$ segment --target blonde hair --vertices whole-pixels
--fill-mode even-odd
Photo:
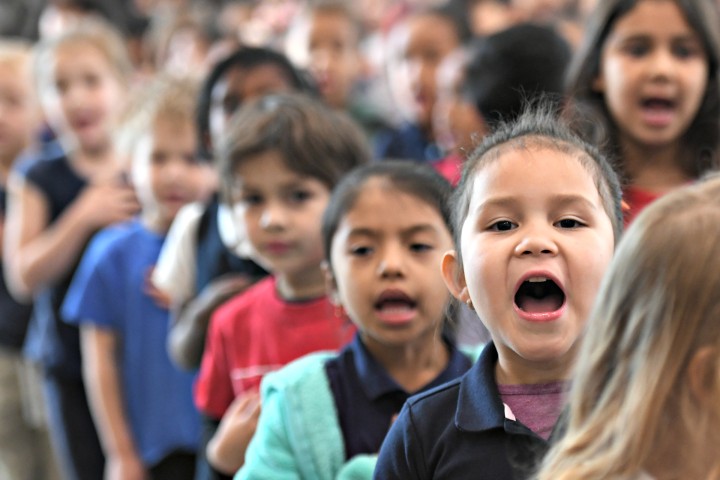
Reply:
[[[707,439],[712,431],[717,439],[720,416],[720,353],[710,385],[718,395],[718,410],[700,409],[687,382],[688,364],[700,347],[710,346],[720,352],[720,211],[720,178],[716,177],[669,194],[652,205],[640,215],[622,240],[599,292],[580,353],[569,403],[569,414],[566,434],[549,453],[537,478],[557,480],[569,479],[630,478],[656,462],[664,453],[676,451],[681,478],[703,478],[711,468],[700,458],[717,462],[717,445]]]
[[[4,72],[8,69],[19,71],[27,70],[27,77],[30,78],[29,71],[31,56],[31,48],[29,44],[18,40],[0,40],[0,70]]]
[[[84,44],[93,47],[102,53],[118,79],[123,85],[128,86],[134,71],[127,47],[120,33],[109,24],[98,19],[85,19],[73,28],[56,37],[47,40],[40,43],[36,50],[34,65],[34,70],[36,74],[38,91],[43,92],[54,85],[53,58],[58,51],[70,45]]]
[[[117,153],[125,157],[130,157],[139,140],[150,132],[158,121],[170,122],[174,125],[189,125],[195,126],[194,120],[196,115],[199,86],[198,82],[190,78],[163,74],[155,77],[149,84],[143,85],[131,93],[130,100],[120,116],[117,132],[114,138],[114,143]]]

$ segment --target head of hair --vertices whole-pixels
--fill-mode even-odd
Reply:
[[[340,0],[317,0],[308,3],[307,12],[310,16],[317,14],[332,14],[341,16],[345,18],[352,28],[357,43],[359,43],[364,33],[362,23],[357,10],[358,7],[346,1]]]
[[[514,26],[500,32],[478,40],[469,50],[468,60],[464,70],[462,89],[464,97],[474,105],[485,121],[491,126],[501,120],[510,121],[517,117],[523,109],[524,99],[532,99],[542,94],[549,99],[551,95],[559,101],[563,95],[566,69],[571,57],[571,48],[566,40],[550,27],[526,23]]]
[[[717,462],[717,440],[720,406],[709,412],[698,404],[688,383],[688,368],[695,353],[703,347],[714,347],[715,358],[720,360],[720,244],[720,176],[680,189],[663,197],[644,210],[626,233],[617,250],[598,295],[579,356],[569,403],[569,416],[565,435],[547,457],[539,478],[558,480],[581,478],[629,478],[657,460],[657,455],[674,451],[682,464],[672,478],[709,478],[707,460]],[[716,399],[720,397],[720,361],[715,361],[714,370],[707,379]],[[702,453],[710,456],[700,461]]]
[[[392,160],[379,163],[374,163],[355,169],[344,177],[334,189],[327,208],[324,213],[322,224],[322,237],[326,261],[331,262],[330,254],[332,241],[342,219],[353,207],[358,197],[362,192],[365,186],[370,180],[377,179],[387,183],[393,191],[409,195],[427,204],[437,210],[450,232],[451,228],[451,215],[449,199],[451,194],[451,187],[448,181],[429,166],[401,160]]]
[[[618,154],[617,126],[606,106],[603,94],[593,89],[593,81],[600,73],[600,65],[603,48],[616,22],[636,6],[640,0],[604,0],[599,2],[589,18],[583,41],[575,55],[568,70],[567,91],[571,101],[569,114],[575,116],[586,131],[585,136],[596,145],[601,145],[614,155]],[[707,57],[708,67],[707,86],[698,112],[681,140],[688,154],[677,158],[685,172],[693,178],[698,178],[706,171],[718,165],[718,150],[720,146],[720,78],[717,71],[720,61],[720,20],[716,7],[711,0],[673,0],[681,10],[691,28],[697,33]]]
[[[54,84],[53,59],[57,52],[69,46],[86,45],[99,51],[105,58],[116,77],[123,85],[128,86],[134,71],[127,47],[120,33],[108,23],[95,19],[86,19],[71,29],[56,37],[41,41],[36,50],[34,69],[37,75],[38,91],[43,92]]]
[[[331,190],[343,175],[355,167],[369,162],[371,157],[365,136],[356,124],[345,114],[335,111],[316,100],[300,94],[283,94],[266,96],[245,105],[234,115],[218,150],[219,169],[225,182],[226,192],[232,188],[237,167],[249,158],[268,151],[277,152],[283,159],[288,169],[300,175],[316,178]]]
[[[213,157],[206,143],[210,129],[210,112],[212,104],[212,92],[214,88],[231,69],[237,68],[245,71],[249,71],[261,66],[272,65],[276,67],[282,72],[290,86],[295,90],[315,94],[315,89],[308,77],[294,67],[284,55],[271,49],[256,47],[242,47],[231,54],[226,58],[214,65],[201,87],[197,113],[197,123],[200,140],[201,157],[207,159]]]
[[[196,109],[198,85],[196,81],[190,78],[177,77],[167,74],[162,74],[155,77],[150,83],[146,84],[132,92],[129,101],[121,115],[114,143],[119,154],[130,157],[140,138],[152,132],[155,124],[160,121],[179,126],[194,125],[194,116]]]
[[[518,118],[511,122],[500,123],[494,132],[484,138],[482,142],[469,156],[464,166],[461,180],[453,195],[452,225],[456,250],[460,256],[460,238],[463,224],[468,214],[473,191],[475,176],[489,163],[497,160],[510,150],[535,150],[548,149],[577,159],[593,178],[605,211],[612,223],[616,243],[622,233],[623,219],[621,204],[621,189],[619,179],[612,166],[603,154],[572,131],[570,127],[560,119],[555,108],[541,97],[537,102],[527,105],[525,110]]]

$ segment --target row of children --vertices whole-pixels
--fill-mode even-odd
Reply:
[[[174,344],[197,364],[210,311],[268,270],[273,274],[214,314],[195,397],[212,430],[225,417],[209,446],[210,460],[225,471],[237,470],[260,412],[256,390],[263,374],[313,350],[340,348],[352,335],[348,317],[360,333],[337,357],[314,356],[266,380],[260,424],[241,475],[277,478],[281,466],[312,479],[336,475],[341,468],[370,471],[383,438],[407,396],[452,379],[469,369],[474,352],[460,353],[444,324],[447,300],[443,284],[478,311],[494,341],[463,381],[412,403],[396,423],[377,472],[381,479],[408,468],[441,476],[445,468],[504,479],[491,467],[521,469],[526,448],[542,449],[560,411],[579,337],[620,228],[618,182],[600,155],[544,118],[501,131],[474,153],[452,210],[447,202],[448,186],[427,170],[386,163],[351,174],[328,198],[341,176],[369,159],[363,136],[345,119],[308,99],[268,97],[229,119],[239,104],[266,93],[306,88],[284,57],[256,50],[270,59],[251,64],[229,59],[210,76],[201,95],[198,136],[193,121],[195,91],[172,80],[160,80],[130,106],[121,119],[121,143],[131,158],[133,191],[115,161],[109,132],[124,100],[127,70],[117,45],[90,28],[61,37],[38,57],[41,100],[65,151],[11,173],[5,263],[10,288],[17,296],[35,294],[35,315],[44,327],[44,381],[53,433],[71,478],[120,478],[142,478],[150,470],[154,478],[191,478],[198,422],[189,403],[190,377],[173,369],[164,351],[168,313],[151,302],[166,303],[165,293],[188,319]],[[608,11],[587,72],[593,96],[606,103],[616,152],[632,181],[661,192],[688,182],[710,168],[717,148],[717,51],[710,3],[643,0]],[[196,211],[177,258],[193,272],[190,276],[170,274],[160,292],[147,281],[166,232],[179,208],[212,188],[194,154],[196,136],[215,150],[225,195],[235,207],[223,207],[218,200]],[[456,424],[499,433],[480,412],[487,412],[518,441],[518,462],[498,463],[491,450],[505,443],[502,436],[487,439],[491,460],[475,467],[462,463],[481,458],[485,449],[452,429],[455,403],[467,413]],[[97,236],[86,251],[67,298],[65,292],[88,239],[99,227],[129,219]],[[247,239],[230,252],[222,242],[223,217],[234,235]],[[210,281],[229,271],[243,275],[208,291]],[[82,324],[83,374],[76,337],[68,323]],[[704,354],[700,378],[712,382],[711,354]],[[532,221],[558,214],[545,235]],[[95,424],[108,462],[103,468],[100,446],[92,450]],[[416,409],[440,409],[418,425]],[[455,233],[457,255],[441,256],[452,244],[450,232]],[[502,212],[483,225],[482,215],[495,208]],[[542,165],[536,176],[528,175],[528,165]],[[526,276],[526,263],[539,262]],[[558,200],[556,193],[578,187]],[[467,445],[468,456],[452,440]],[[183,283],[179,297],[171,289]],[[655,470],[635,459],[637,467]]]

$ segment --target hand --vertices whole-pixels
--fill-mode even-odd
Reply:
[[[259,393],[250,392],[235,399],[226,412],[221,421],[217,431],[209,443],[207,449],[207,457],[211,464],[216,468],[229,474],[234,474],[244,463],[245,452],[256,429],[261,409]]]
[[[132,187],[125,185],[118,181],[108,181],[100,183],[92,184],[85,187],[76,201],[81,213],[81,217],[90,229],[98,229],[114,223],[128,220],[140,211],[140,205]]]
[[[153,300],[157,306],[163,309],[169,309],[171,300],[170,296],[162,290],[158,289],[152,281],[152,277],[154,269],[154,266],[147,269],[144,281],[143,292]]]
[[[148,476],[144,466],[139,458],[136,454],[109,455],[106,459],[104,476],[104,480],[147,480]]]

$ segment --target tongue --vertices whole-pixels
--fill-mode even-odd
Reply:
[[[544,313],[556,311],[559,307],[558,300],[555,296],[550,295],[540,299],[525,295],[518,304],[518,307],[522,310],[528,313]]]
[[[674,111],[671,106],[654,104],[646,106],[643,110],[643,118],[646,123],[652,126],[665,126],[672,122]]]
[[[379,306],[379,310],[386,312],[391,312],[406,311],[412,308],[407,302],[399,301],[385,301]]]

